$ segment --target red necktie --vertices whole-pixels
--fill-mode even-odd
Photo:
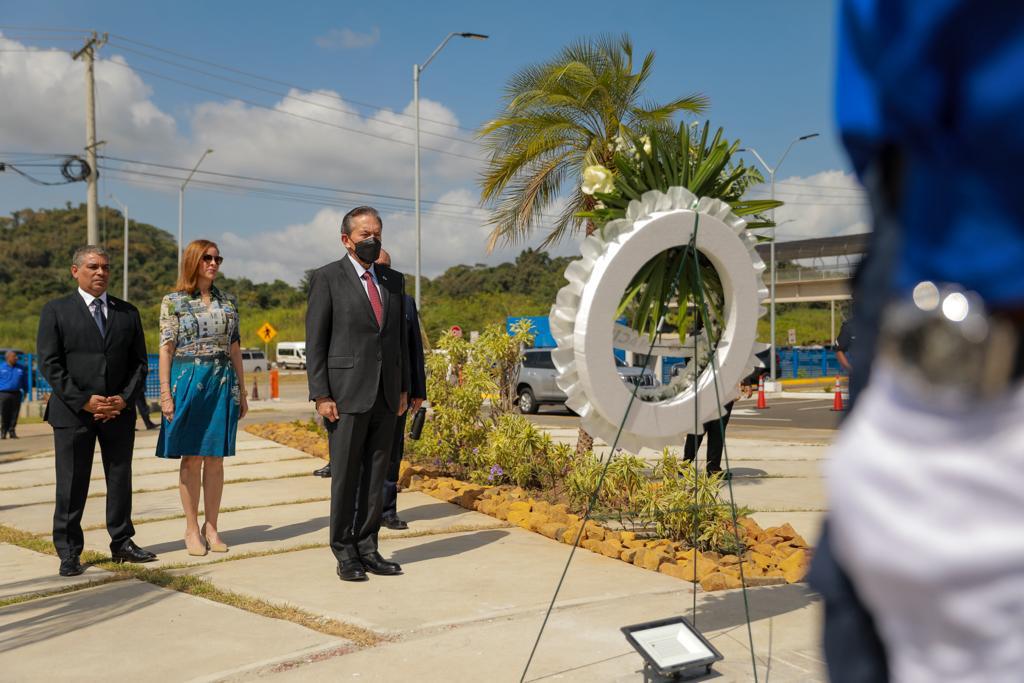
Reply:
[[[365,271],[362,277],[366,281],[368,297],[379,327],[382,327],[383,319],[383,311],[381,299],[375,283],[369,271]]]

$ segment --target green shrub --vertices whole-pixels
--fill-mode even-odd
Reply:
[[[488,436],[485,447],[471,453],[469,460],[472,481],[479,483],[496,484],[508,483],[527,488],[540,488],[550,490],[560,488],[574,450],[567,444],[555,443],[549,435],[538,429],[521,415],[506,413],[498,418]]]

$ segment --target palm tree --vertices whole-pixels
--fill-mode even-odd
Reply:
[[[483,126],[479,134],[491,156],[481,179],[482,202],[493,206],[489,251],[500,242],[511,244],[526,240],[534,229],[545,223],[543,212],[563,196],[563,188],[568,184],[567,201],[541,245],[545,247],[579,231],[585,222],[577,213],[593,208],[594,198],[580,191],[580,177],[585,166],[594,164],[609,165],[614,155],[616,138],[621,140],[644,128],[667,124],[678,111],[700,114],[707,106],[707,97],[695,93],[661,105],[642,101],[643,88],[653,69],[654,52],[647,53],[638,70],[634,72],[633,47],[628,35],[616,38],[609,36],[582,40],[565,47],[554,59],[542,64],[528,66],[512,76],[506,87],[506,108],[499,117]],[[586,220],[587,235],[593,231],[593,222]]]

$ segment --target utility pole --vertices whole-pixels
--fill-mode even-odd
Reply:
[[[104,33],[102,37],[94,31],[83,47],[73,55],[74,61],[84,57],[86,68],[85,72],[86,86],[86,128],[87,144],[85,148],[90,171],[87,181],[87,243],[93,245],[99,244],[99,237],[97,217],[98,205],[98,196],[97,181],[98,175],[96,154],[95,89],[94,67],[95,51],[107,42],[108,34]]]

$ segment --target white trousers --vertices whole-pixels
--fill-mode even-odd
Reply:
[[[934,405],[923,392],[911,390],[892,368],[879,361],[869,385],[841,431],[826,469],[834,550],[873,616],[887,650],[893,682],[1019,683],[1024,680],[1024,388],[1018,388],[1002,399]]]

